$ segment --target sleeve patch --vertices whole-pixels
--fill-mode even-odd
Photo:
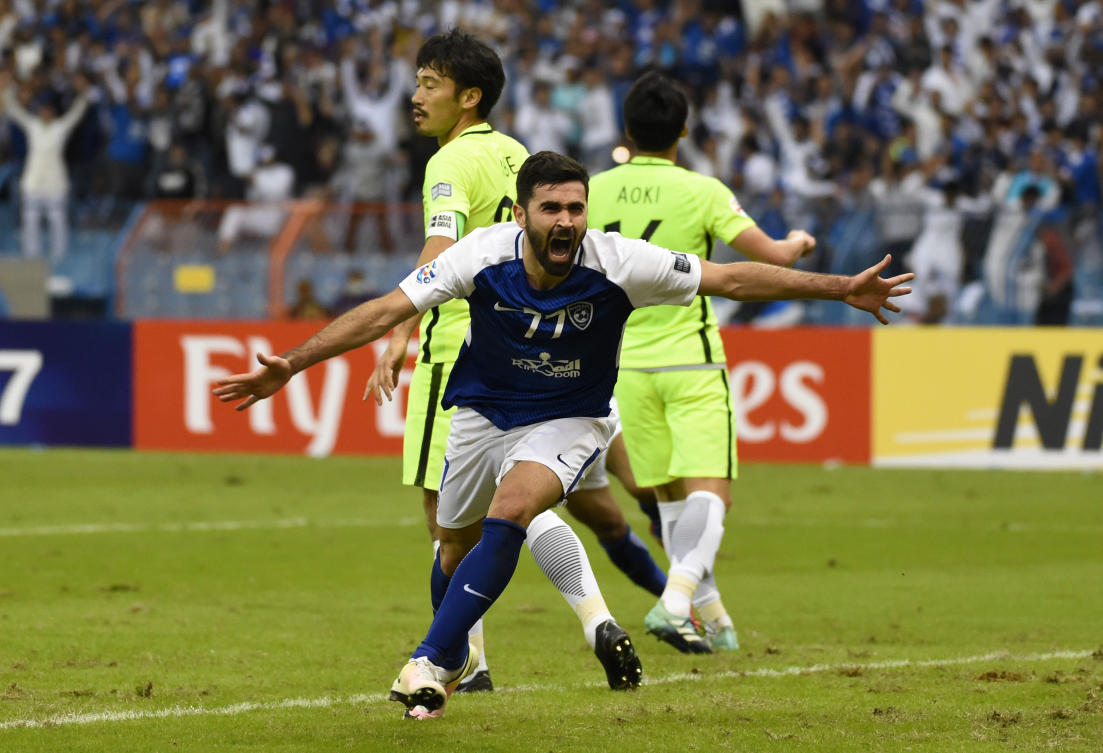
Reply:
[[[419,283],[428,284],[432,282],[437,275],[437,261],[434,259],[433,261],[420,267],[417,271],[416,278]]]
[[[732,196],[729,202],[730,207],[733,212],[743,217],[748,217],[745,211],[739,202],[736,197]]]
[[[433,229],[453,230],[455,226],[454,217],[454,213],[442,213],[431,216],[429,227]]]
[[[431,188],[430,192],[432,201],[444,196],[447,197],[452,197],[452,184],[445,182],[441,182],[436,184]]]
[[[674,270],[678,272],[688,274],[691,270],[691,265],[685,253],[676,252],[672,252],[674,259]]]

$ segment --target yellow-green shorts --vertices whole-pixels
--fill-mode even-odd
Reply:
[[[445,410],[440,406],[444,391],[453,363],[427,363],[418,361],[408,391],[408,402],[403,447],[403,464],[402,483],[434,491],[438,490],[443,468],[446,442],[454,409]]]
[[[637,483],[641,486],[656,486],[680,478],[719,478],[734,479],[737,475],[736,431],[733,405],[727,370],[721,368],[649,372],[621,369],[615,389],[626,447]]]

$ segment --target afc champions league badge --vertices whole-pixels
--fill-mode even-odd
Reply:
[[[586,330],[590,324],[593,318],[593,305],[589,302],[579,302],[571,304],[567,308],[567,314],[570,321],[579,331]]]
[[[433,259],[433,261],[420,267],[417,272],[416,278],[419,283],[428,284],[433,281],[436,276],[437,261]]]

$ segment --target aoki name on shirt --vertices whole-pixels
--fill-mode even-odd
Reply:
[[[636,186],[632,187],[622,186],[617,196],[616,203],[651,204],[657,204],[660,198],[660,186],[648,186],[644,187]]]

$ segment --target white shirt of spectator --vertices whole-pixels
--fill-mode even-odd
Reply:
[[[64,157],[66,143],[71,133],[79,122],[87,106],[87,99],[81,95],[63,115],[47,123],[27,112],[9,89],[4,98],[8,115],[25,132],[27,144],[27,156],[20,182],[21,191],[27,196],[43,198],[61,198],[67,196],[69,189],[69,179]]]

